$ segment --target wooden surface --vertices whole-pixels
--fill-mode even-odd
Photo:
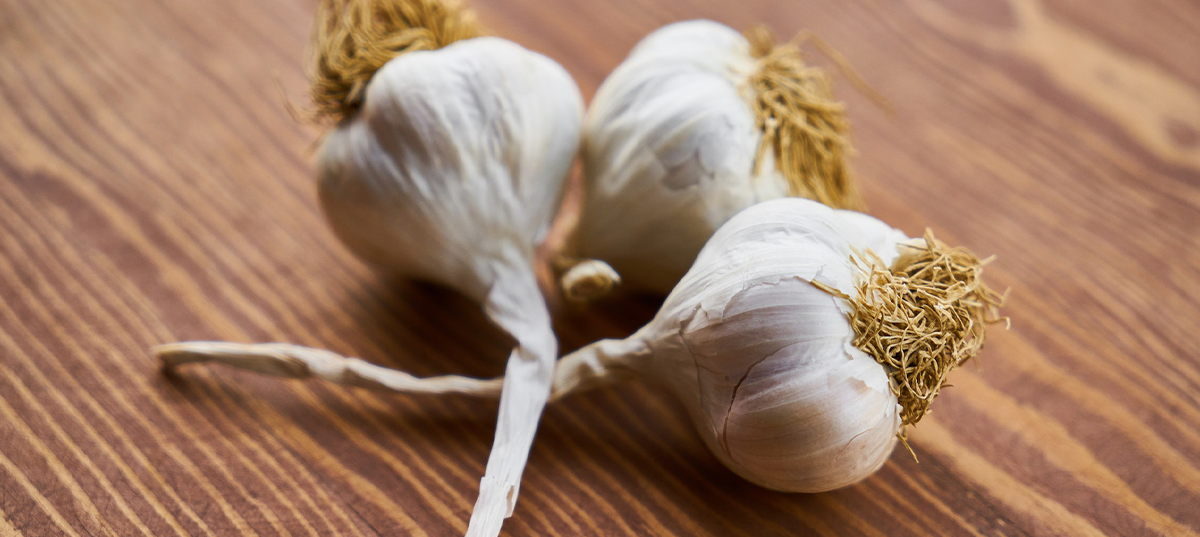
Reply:
[[[508,535],[1194,535],[1200,532],[1200,277],[1200,5],[1182,0],[744,2],[475,0],[491,30],[560,60],[589,95],[643,34],[669,21],[708,16],[738,28],[765,19],[781,34],[809,27],[843,52],[897,110],[890,118],[842,83],[840,95],[850,103],[860,156],[854,162],[873,214],[915,235],[931,225],[942,238],[1000,258],[987,272],[997,287],[1011,286],[1012,331],[995,334],[978,365],[957,373],[932,414],[910,433],[919,465],[900,448],[878,475],[848,489],[817,495],[776,494],[741,481],[706,452],[673,400],[636,383],[569,398],[546,412]],[[509,345],[469,303],[443,290],[377,279],[338,245],[321,220],[311,182],[313,130],[292,120],[283,103],[303,100],[301,65],[312,1],[0,0],[0,535],[453,535],[463,532],[492,437],[496,404],[459,398],[407,398],[309,382],[284,382],[218,367],[194,367],[168,379],[146,352],[152,344],[187,339],[293,342],[327,348],[418,373],[499,374]],[[654,302],[625,300],[586,314],[559,309],[557,330],[566,349],[632,331],[656,309]]]

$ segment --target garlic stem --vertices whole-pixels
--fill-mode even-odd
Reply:
[[[562,273],[560,284],[565,297],[572,302],[581,303],[586,303],[605,296],[615,287],[621,283],[621,279],[618,273],[608,264],[601,260],[560,257],[556,262],[556,268]]]
[[[640,375],[650,355],[650,351],[644,339],[637,334],[626,339],[608,339],[596,341],[561,358],[556,365],[554,381],[550,400],[554,401],[569,394],[585,391],[623,379]]]
[[[479,379],[453,375],[419,378],[400,371],[372,364],[357,358],[350,358],[325,350],[283,343],[249,344],[222,342],[194,341],[161,345],[152,348],[152,352],[162,360],[164,367],[170,369],[189,363],[216,362],[283,378],[302,378],[317,377],[333,383],[408,393],[439,394],[451,393],[487,397],[499,396],[502,379]]]
[[[557,340],[553,332],[549,312],[537,283],[531,263],[531,256],[524,257],[509,249],[503,261],[498,260],[491,266],[495,278],[483,304],[486,315],[516,340],[517,344],[508,359],[500,395],[500,404],[495,435],[478,496],[468,527],[467,536],[494,536],[499,534],[503,520],[511,515],[518,496],[521,478],[543,409],[550,395],[557,349]]]
[[[299,379],[315,377],[334,383],[415,395],[423,394],[436,395],[454,394],[488,398],[499,397],[504,377],[485,379],[455,375],[417,377],[401,371],[373,364],[357,358],[344,356],[322,349],[282,343],[248,344],[225,342],[193,341],[154,346],[152,351],[168,370],[189,363],[214,362],[273,376]],[[573,393],[581,392],[637,375],[639,370],[639,359],[647,358],[649,352],[641,338],[607,339],[594,342],[563,357],[556,363],[550,401],[554,401]]]

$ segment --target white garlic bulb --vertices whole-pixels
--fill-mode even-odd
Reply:
[[[584,127],[584,199],[578,222],[564,248],[568,258],[607,261],[629,288],[665,294],[679,281],[711,234],[730,217],[754,203],[786,196],[808,197],[839,208],[857,209],[861,204],[843,162],[849,149],[842,104],[832,101],[830,81],[820,69],[806,65],[798,48],[792,45],[775,46],[765,29],[743,35],[715,22],[701,20],[671,24],[646,36],[603,83],[589,107]],[[562,283],[567,296],[587,298],[590,293],[576,281],[604,290],[609,286],[594,282],[608,277],[602,273],[590,278],[568,272]],[[592,274],[595,266],[584,265],[574,271]]]
[[[334,13],[318,15],[316,101],[332,95],[325,107],[345,116],[322,138],[317,167],[320,202],[330,226],[351,251],[383,272],[445,284],[482,304],[489,318],[517,341],[506,368],[495,439],[467,535],[496,535],[517,500],[518,487],[542,409],[550,393],[557,343],[533,269],[535,245],[542,239],[560,203],[567,175],[579,148],[583,108],[581,93],[568,73],[554,61],[500,38],[478,37],[459,11],[436,0],[327,0]],[[154,350],[169,367],[197,359],[214,345],[201,342],[160,346]],[[258,370],[289,376],[297,366],[286,366]]]
[[[565,178],[578,148],[583,101],[573,79],[555,62],[500,38],[481,37],[457,42],[437,51],[410,53],[393,60],[376,73],[367,90],[365,104],[358,115],[325,136],[320,151],[317,171],[321,205],[333,230],[357,255],[378,267],[453,287],[482,302],[502,275],[494,264],[530,266],[533,246],[542,239],[561,201]]]
[[[518,345],[508,362],[496,436],[469,534],[495,534],[516,503],[518,484],[542,408],[550,392],[550,380],[557,349],[548,313],[533,271],[534,245],[541,240],[561,200],[565,178],[576,153],[583,110],[581,95],[570,76],[557,63],[502,39],[483,37],[455,43],[437,51],[409,53],[383,66],[369,86],[362,113],[324,138],[318,166],[321,204],[334,231],[358,256],[387,271],[448,285],[481,302],[491,320],[515,337]]]
[[[916,241],[872,217],[800,199],[786,198],[754,205],[730,219],[714,234],[652,321],[628,339],[598,342],[562,359],[556,372],[556,393],[585,387],[629,375],[645,377],[666,385],[683,402],[704,442],[727,467],[754,483],[784,492],[821,492],[845,486],[869,476],[887,460],[904,425],[917,422],[924,413],[950,370],[976,354],[984,342],[984,324],[994,320],[1001,298],[981,282],[982,262],[964,249],[949,249],[931,236]]]
[[[746,479],[768,488],[791,492],[819,492],[846,486],[869,476],[888,459],[904,426],[921,419],[949,371],[977,353],[1002,299],[980,280],[984,262],[961,248],[948,248],[928,234],[917,241],[871,217],[789,197],[752,206],[735,216],[715,233],[652,321],[627,339],[597,341],[562,358],[556,367],[553,398],[629,377],[641,377],[664,385],[683,403],[704,442],[725,465]],[[203,357],[258,370],[305,365],[288,376],[316,375],[332,381],[406,392],[496,395],[501,381],[452,377],[421,379],[315,349],[285,345],[265,346],[229,345],[214,347]]]
[[[852,344],[857,335],[845,317],[850,305],[809,283],[818,280],[853,297],[859,272],[851,260],[855,248],[877,251],[885,264],[892,262],[905,235],[874,219],[800,200],[781,200],[757,205],[735,216],[713,236],[690,270],[667,299],[656,318],[631,338],[644,340],[648,353],[645,359],[628,363],[641,374],[663,382],[683,401],[705,443],[724,464],[747,479],[768,488],[793,492],[815,492],[835,489],[860,480],[879,468],[891,453],[901,423],[896,394],[892,394],[886,369]]]

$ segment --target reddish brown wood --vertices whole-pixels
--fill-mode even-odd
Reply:
[[[995,334],[977,367],[959,372],[931,415],[910,433],[920,464],[900,449],[877,475],[848,489],[818,495],[787,495],[756,488],[724,469],[702,446],[674,402],[646,385],[621,386],[566,399],[546,412],[508,535],[1191,535],[1200,532],[1200,285],[1200,33],[1200,5],[1179,0],[1084,0],[773,2],[474,0],[490,30],[562,61],[588,96],[642,35],[667,22],[705,16],[740,28],[764,20],[781,35],[809,27],[845,54],[897,110],[889,117],[843,84],[860,153],[854,164],[873,214],[914,234],[932,226],[941,238],[999,258],[987,271],[996,286],[1011,286],[1012,331]],[[0,534],[67,535],[451,535],[463,532],[491,441],[495,404],[457,398],[407,398],[306,382],[282,382],[224,368],[195,367],[173,378],[162,376],[146,350],[155,343],[189,339],[292,342],[328,348],[419,373],[499,374],[510,343],[488,326],[475,306],[443,290],[375,278],[336,243],[321,221],[311,182],[311,150],[317,131],[293,121],[284,104],[303,100],[302,57],[313,2],[94,0],[0,2]],[[586,313],[560,308],[556,326],[566,349],[633,330],[655,311],[652,302],[625,299]]]

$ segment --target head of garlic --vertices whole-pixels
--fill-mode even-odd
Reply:
[[[355,254],[382,270],[444,284],[482,302],[500,274],[496,264],[528,267],[534,247],[543,237],[559,205],[569,169],[579,147],[582,100],[576,85],[566,71],[552,60],[499,37],[478,37],[455,42],[436,50],[406,53],[382,65],[365,88],[363,105],[324,136],[318,153],[317,176],[321,206],[334,232]]]
[[[748,480],[772,489],[795,492],[816,492],[838,488],[856,482],[878,469],[891,453],[901,425],[901,411],[884,367],[853,345],[856,335],[846,316],[851,305],[812,284],[819,281],[852,296],[859,272],[855,265],[856,250],[875,250],[884,264],[894,260],[906,236],[877,220],[855,213],[836,211],[809,201],[783,200],[756,205],[734,217],[714,235],[651,323],[632,337],[645,341],[648,359],[629,363],[639,372],[666,384],[684,403],[702,439],[725,465]]]
[[[338,237],[357,255],[383,270],[445,284],[481,302],[490,319],[513,336],[518,345],[509,359],[494,443],[471,522],[472,534],[497,534],[502,520],[512,513],[521,476],[542,408],[548,396],[557,345],[533,269],[534,247],[540,241],[559,205],[566,177],[579,145],[583,105],[578,88],[565,70],[554,61],[500,38],[479,37],[458,41],[438,50],[407,53],[390,61],[377,72],[366,89],[362,109],[325,136],[319,153],[318,178],[321,206]]]
[[[830,81],[823,71],[806,64],[797,46],[773,44],[769,32],[759,28],[744,36],[722,24],[701,20],[670,24],[646,36],[604,82],[590,105],[584,127],[584,193],[582,210],[564,250],[569,259],[606,261],[621,277],[622,286],[665,295],[679,281],[711,234],[733,215],[756,202],[788,196],[808,197],[838,208],[856,209],[862,204],[847,172],[845,158],[849,151],[843,105],[833,101]],[[591,288],[607,289],[605,273],[595,273],[594,264],[581,266],[572,273],[574,263],[566,263],[563,286],[567,296],[588,297]]]
[[[702,439],[716,456],[734,472],[764,487],[789,492],[819,492],[846,486],[869,476],[888,459],[903,427],[920,420],[950,370],[976,354],[984,342],[986,323],[995,320],[1001,299],[981,279],[983,262],[962,248],[948,248],[930,235],[915,240],[872,217],[789,197],[755,205],[734,216],[714,234],[651,322],[627,339],[598,342],[562,359],[556,373],[556,392],[562,393],[628,376],[644,377],[666,385],[684,404]]]
[[[324,136],[319,152],[317,172],[321,206],[334,232],[354,253],[381,269],[448,285],[482,302],[499,275],[496,264],[516,264],[528,269],[534,245],[542,239],[560,203],[565,179],[578,147],[582,107],[580,94],[569,75],[553,61],[500,38],[483,37],[457,42],[437,51],[408,53],[381,67],[366,90],[366,99],[360,113]]]
[[[450,0],[323,0],[314,33],[313,94],[319,113],[333,117],[334,126],[323,136],[318,153],[317,182],[321,207],[336,236],[355,254],[382,272],[444,284],[481,303],[490,319],[517,341],[507,365],[496,435],[468,532],[473,535],[495,535],[515,504],[520,479],[543,406],[549,396],[557,343],[533,269],[535,245],[541,241],[560,203],[566,177],[580,145],[583,104],[578,87],[557,62],[504,39],[479,36],[472,17]],[[212,348],[201,343],[163,346],[155,350],[169,366]]]
[[[951,370],[977,354],[984,343],[986,325],[997,319],[1001,298],[981,281],[983,261],[961,248],[950,248],[929,235],[915,240],[871,217],[789,197],[752,206],[732,218],[714,234],[652,321],[628,338],[598,341],[560,358],[555,370],[552,398],[628,378],[643,378],[662,385],[682,402],[705,444],[728,468],[760,486],[787,492],[822,492],[855,483],[876,471],[889,458],[904,427],[920,421]],[[292,346],[222,346],[195,360],[211,359],[286,376],[318,375],[329,380],[404,392],[497,395],[502,381],[456,377],[418,378],[314,349]],[[280,369],[306,363],[303,374]]]

